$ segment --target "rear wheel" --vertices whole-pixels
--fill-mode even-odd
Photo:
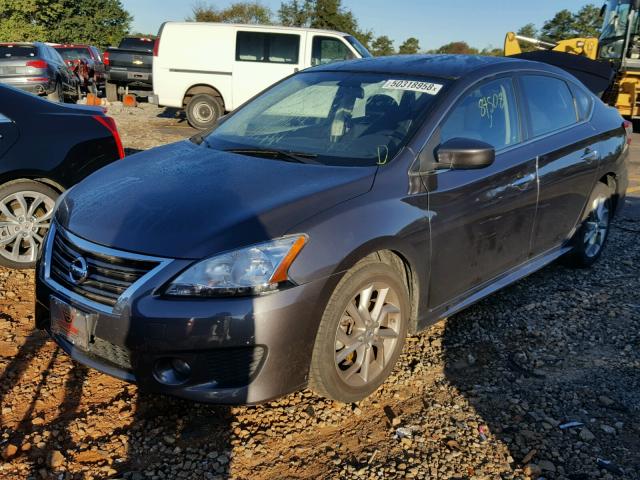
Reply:
[[[567,259],[570,264],[577,267],[589,267],[595,263],[601,255],[606,243],[609,234],[611,221],[613,213],[610,188],[602,183],[598,183],[595,188],[588,205],[589,213],[576,233],[573,239],[573,250],[568,254]]]
[[[202,130],[206,130],[212,128],[216,122],[224,113],[224,106],[220,97],[209,94],[199,94],[192,97],[186,107],[186,112],[188,123],[193,127]]]
[[[56,199],[60,194],[48,186],[38,182],[27,180],[23,180],[0,188],[0,264],[10,268],[30,268],[34,267],[45,237],[49,229]]]
[[[313,352],[310,371],[310,387],[320,395],[342,402],[353,402],[361,400],[377,389],[391,372],[402,350],[407,330],[409,307],[407,288],[398,269],[369,257],[353,268],[338,284],[327,306],[320,324]]]

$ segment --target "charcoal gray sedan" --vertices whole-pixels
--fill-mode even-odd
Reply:
[[[307,69],[278,83],[220,121],[213,130],[187,140],[147,151],[101,169],[61,197],[38,269],[36,320],[74,360],[150,390],[204,402],[257,403],[309,386],[319,394],[345,403],[360,400],[378,388],[394,367],[406,337],[562,257],[578,267],[590,267],[603,252],[612,219],[626,191],[629,124],[569,74],[552,66],[523,60],[466,56],[402,56],[351,61]]]

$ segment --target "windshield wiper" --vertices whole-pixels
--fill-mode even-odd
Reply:
[[[284,160],[285,161],[300,163],[310,163],[309,160],[317,158],[317,154],[302,152],[287,151],[275,149],[253,148],[234,148],[232,149],[226,149],[225,151],[239,154]]]

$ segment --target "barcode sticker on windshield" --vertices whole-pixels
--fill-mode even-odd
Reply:
[[[383,89],[389,89],[413,91],[433,95],[437,95],[443,86],[444,85],[428,82],[405,80],[389,80],[383,85]]]

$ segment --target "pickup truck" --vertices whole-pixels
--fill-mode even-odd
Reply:
[[[106,95],[108,101],[117,101],[120,93],[125,87],[137,91],[142,90],[152,92],[152,74],[153,52],[156,40],[146,37],[127,37],[122,40],[117,48],[111,47],[104,52],[103,59],[106,71]]]

